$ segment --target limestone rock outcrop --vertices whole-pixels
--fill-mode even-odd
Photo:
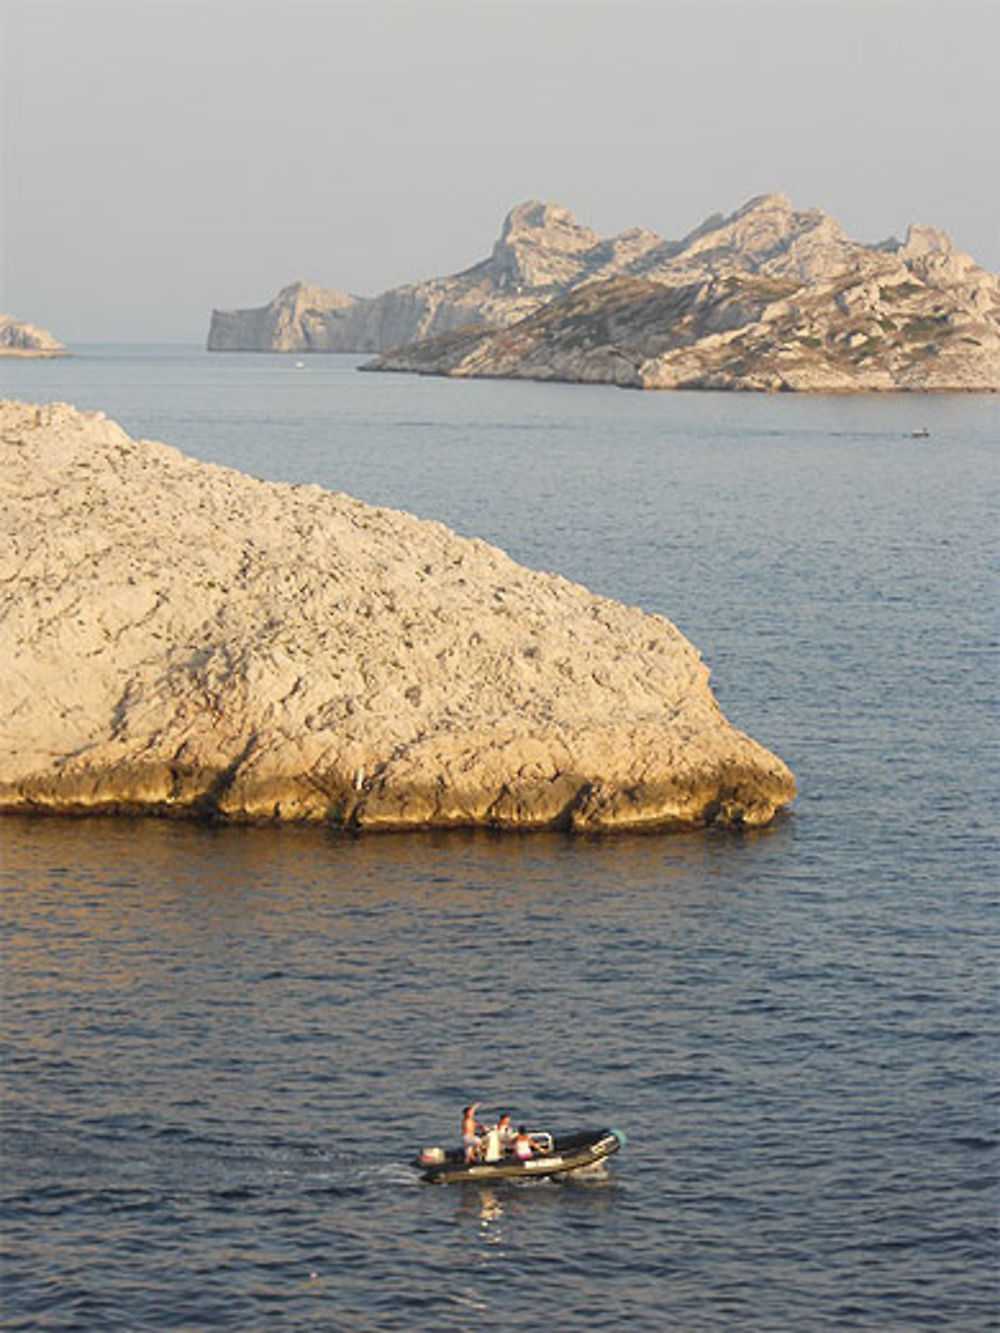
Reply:
[[[317,350],[336,350],[329,346],[329,327],[345,316],[358,302],[349,294],[298,281],[286,287],[266,307],[235,311],[213,311],[209,350],[265,350],[282,352]]]
[[[639,388],[688,388],[841,392],[908,390],[1000,391],[1000,279],[954,250],[947,235],[931,227],[911,226],[906,239],[869,247],[850,241],[833,220],[818,210],[797,212],[782,195],[754,199],[730,218],[711,218],[681,243],[648,247],[620,273],[579,284],[505,329],[476,328],[394,349],[362,368],[464,376],[510,377],[610,383]]]
[[[502,327],[520,319],[547,303],[553,295],[594,278],[617,273],[662,243],[653,233],[636,230],[608,239],[577,223],[567,209],[532,201],[511,210],[490,256],[464,272],[395,288],[373,298],[362,298],[300,282],[286,288],[266,307],[234,311],[213,311],[207,344],[209,350],[364,352],[384,350],[414,341],[478,325]]]
[[[66,354],[66,347],[47,330],[19,320],[8,314],[0,314],[0,356],[29,357],[52,357]]]
[[[234,820],[305,820],[353,829],[467,826],[579,829],[762,824],[794,796],[794,780],[782,761],[730,726],[717,707],[701,657],[669,621],[597,596],[559,577],[528,571],[482,541],[461,538],[442,526],[309,486],[277,485],[193,460],[165,445],[135,440],[100,414],[11,402],[0,404],[0,810],[151,813]]]
[[[1000,279],[954,250],[946,234],[932,227],[912,225],[905,240],[866,245],[849,239],[835,220],[819,209],[798,210],[781,193],[754,198],[730,216],[713,215],[678,242],[640,228],[605,239],[558,206],[531,201],[511,210],[489,257],[463,272],[390,290],[366,299],[300,282],[284,289],[267,307],[213,312],[208,341],[210,350],[382,352],[363,368],[465,376],[518,377],[613,383],[635,387],[839,391],[1000,389]]]

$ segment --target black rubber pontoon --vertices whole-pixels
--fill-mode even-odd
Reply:
[[[497,1180],[515,1180],[547,1178],[585,1171],[600,1163],[624,1146],[626,1139],[624,1133],[613,1129],[604,1128],[553,1134],[533,1132],[532,1137],[546,1149],[525,1160],[518,1160],[509,1153],[493,1163],[480,1160],[467,1163],[462,1149],[444,1150],[436,1149],[424,1150],[414,1164],[420,1168],[422,1180],[432,1183],[487,1182]]]

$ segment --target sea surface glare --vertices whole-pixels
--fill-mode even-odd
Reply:
[[[214,828],[151,820],[0,819],[3,928],[2,1329],[63,1333],[549,1330],[982,1330],[998,1328],[996,901],[998,400],[981,396],[810,397],[621,392],[614,389],[355,374],[356,358],[207,354],[194,349],[83,347],[73,360],[0,365],[3,395],[101,409],[131,432],[267,478],[313,483],[430,517],[503,546],[517,559],[670,617],[705,654],[724,713],[791,764],[802,791],[791,813],[760,833],[604,838],[422,834],[342,839],[312,828]],[[460,1106],[476,1098],[538,1128],[610,1124],[629,1136],[607,1182],[494,1188],[422,1186],[409,1164],[420,1146],[457,1142]]]

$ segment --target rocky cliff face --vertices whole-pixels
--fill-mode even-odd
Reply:
[[[186,458],[167,446],[133,440],[111,422],[67,407],[0,403],[0,700],[0,811],[149,812],[237,820],[314,820],[352,828],[477,825],[582,829],[764,823],[795,794],[793,778],[781,761],[729,725],[720,713],[698,653],[668,621],[593,595],[558,577],[531,572],[480,541],[461,539],[441,526],[313,488],[273,485]]]
[[[593,278],[618,272],[662,242],[652,233],[635,230],[607,240],[577,222],[565,209],[532,201],[511,210],[489,258],[463,272],[394,289],[369,300],[298,283],[283,290],[268,306],[245,311],[213,311],[208,339],[208,350],[319,351],[378,351],[472,326],[505,326],[533,312],[559,292]]]
[[[624,274],[591,281],[559,295],[527,317],[502,330],[479,329],[398,349],[364,368],[468,376],[516,377],[614,383],[633,387],[840,391],[917,390],[1000,390],[1000,280],[954,250],[946,234],[929,227],[911,226],[906,241],[867,247],[850,241],[834,221],[817,210],[798,212],[780,195],[753,200],[729,219],[711,219],[681,243],[651,246],[626,264]]]
[[[639,228],[605,240],[556,205],[528,202],[511,211],[489,258],[464,272],[392,290],[369,300],[302,284],[287,288],[266,308],[213,314],[208,347],[284,351],[389,351],[365,368],[469,376],[521,377],[606,382],[649,388],[681,387],[847,391],[911,389],[1000,390],[1000,280],[954,250],[946,234],[929,227],[911,226],[905,243],[858,244],[820,209],[798,210],[780,193],[754,199],[730,216],[713,215],[681,241],[668,241]]]
[[[328,327],[333,326],[357,305],[357,299],[345,293],[326,289],[313,284],[299,282],[282,289],[269,305],[257,309],[213,312],[209,344],[212,350],[306,351],[315,350],[338,350],[329,346]]]
[[[0,356],[48,357],[66,354],[66,348],[49,331],[16,319],[10,315],[0,314]]]

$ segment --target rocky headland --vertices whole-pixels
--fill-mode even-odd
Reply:
[[[713,215],[678,242],[639,228],[605,239],[558,206],[531,201],[511,210],[489,257],[466,271],[362,298],[300,282],[284,289],[269,305],[254,310],[212,312],[209,349],[382,352],[363,369],[463,376],[510,377],[610,383],[631,387],[817,391],[1000,390],[1000,279],[954,249],[946,234],[928,226],[911,225],[905,238],[869,245],[851,240],[834,219],[819,209],[797,210],[783,195],[756,197],[730,216]]]
[[[600,274],[619,271],[620,265],[659,240],[651,233],[631,232],[607,241],[581,225],[563,208],[531,201],[510,211],[490,257],[462,272],[395,288],[370,299],[298,281],[283,289],[268,305],[254,309],[212,312],[207,344],[209,350],[312,352],[353,352],[378,351],[472,326],[505,326],[533,312],[558,293]]]
[[[135,440],[101,414],[9,402],[0,404],[3,485],[0,500],[0,810],[9,811],[152,813],[237,821],[315,820],[346,829],[475,826],[582,830],[764,824],[795,795],[794,778],[780,760],[726,722],[709,688],[707,667],[670,621],[599,597],[559,577],[524,569],[491,545],[455,535],[445,527],[314,487],[273,484],[190,459],[167,445]]]
[[[66,355],[67,348],[47,330],[16,319],[12,316],[0,313],[0,357],[49,357]]]
[[[911,226],[906,239],[869,247],[849,240],[833,220],[818,210],[799,213],[780,195],[753,200],[730,219],[710,220],[679,245],[648,252],[620,276],[588,281],[503,329],[477,328],[418,342],[386,353],[361,369],[453,375],[608,383],[637,388],[839,392],[1000,390],[1000,279],[954,250],[947,235],[930,227]]]

